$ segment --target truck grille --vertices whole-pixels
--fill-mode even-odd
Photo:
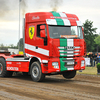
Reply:
[[[68,46],[66,47],[57,47],[59,48],[60,56],[65,57],[75,56],[79,56],[80,52],[80,46]]]

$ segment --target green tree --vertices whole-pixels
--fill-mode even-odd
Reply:
[[[11,43],[8,47],[6,44],[6,47],[3,43],[1,44],[0,45],[0,50],[8,50],[8,48],[17,49],[17,46],[15,46],[12,44]]]
[[[0,43],[0,50],[7,50],[7,48],[8,47],[4,46],[3,42],[1,45]]]
[[[88,20],[88,19],[84,22],[86,23],[83,23],[84,32],[85,42],[86,40],[87,50],[88,52],[91,51],[93,52],[95,49],[95,40],[94,42],[95,37],[94,33],[96,33],[97,28],[93,28],[93,22]]]
[[[100,53],[100,35],[97,36],[97,38],[96,36],[94,40],[97,46],[96,45],[97,51],[99,51]]]
[[[24,44],[23,43],[23,38],[21,38],[18,43],[17,46],[18,46],[20,51],[23,51]]]

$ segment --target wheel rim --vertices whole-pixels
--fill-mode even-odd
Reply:
[[[0,74],[1,74],[3,70],[3,66],[0,62]]]
[[[38,77],[39,71],[39,70],[37,66],[34,66],[32,70],[32,74],[35,78]]]

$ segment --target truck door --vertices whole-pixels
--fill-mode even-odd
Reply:
[[[37,27],[36,41],[36,48],[37,52],[39,55],[42,54],[42,56],[49,56],[49,52],[48,41],[47,31],[46,26],[45,24],[38,24]]]
[[[36,45],[35,41],[36,33],[36,24],[32,23],[28,23],[30,24],[26,24],[25,29],[25,34],[24,38],[25,44],[24,42],[25,53],[31,55],[33,55],[35,50],[35,45]]]

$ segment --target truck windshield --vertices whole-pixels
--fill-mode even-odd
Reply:
[[[49,33],[51,38],[74,38],[83,39],[82,28],[78,26],[59,26],[49,25]]]

